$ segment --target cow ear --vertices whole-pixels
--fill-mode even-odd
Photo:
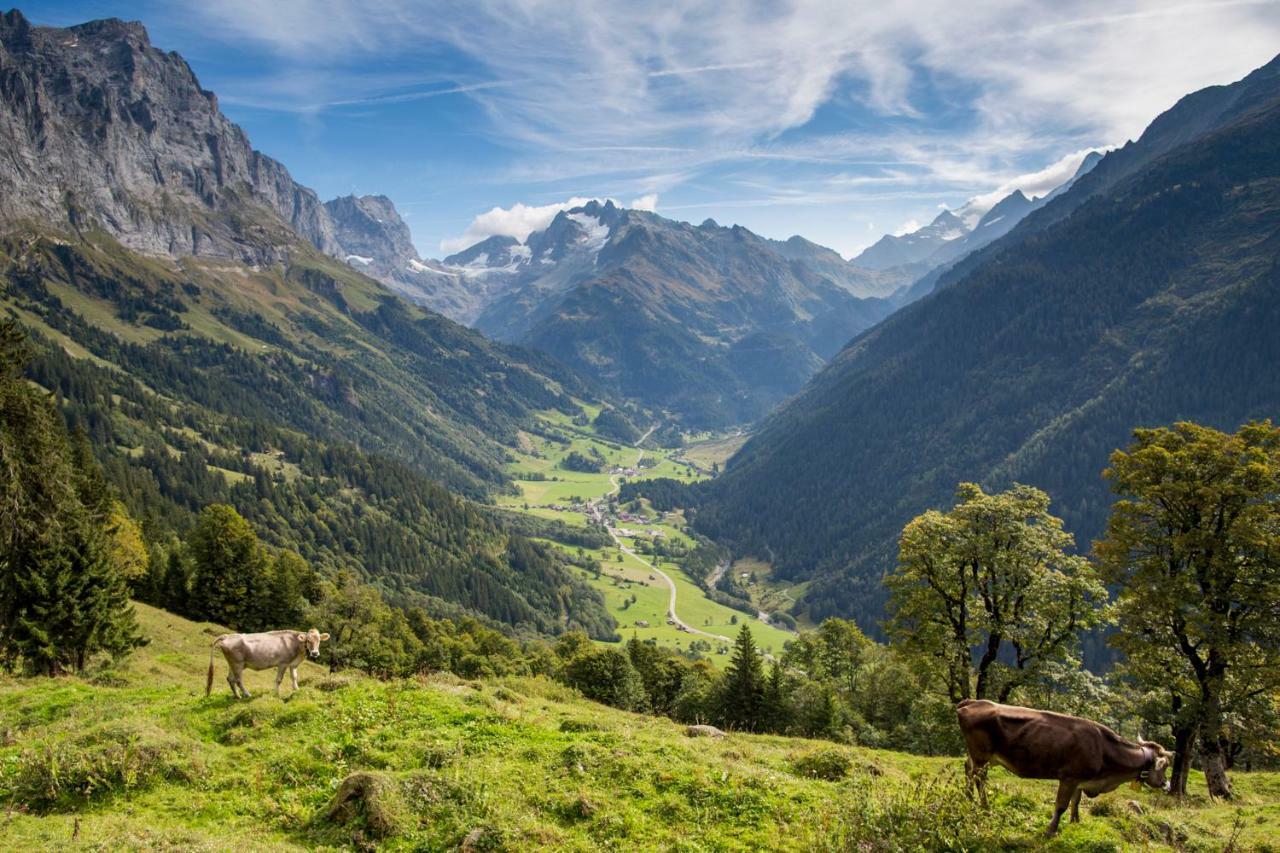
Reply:
[[[330,639],[330,634],[326,632],[326,633],[321,633],[320,638],[322,641],[326,641]]]
[[[297,639],[304,642],[307,640],[307,635],[303,633],[298,633],[297,635]]]

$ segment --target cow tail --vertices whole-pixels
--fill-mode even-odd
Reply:
[[[220,646],[223,637],[219,637],[211,645],[209,665],[207,670],[206,691],[207,698],[211,693],[214,675],[214,653]]]

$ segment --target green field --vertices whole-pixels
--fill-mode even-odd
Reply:
[[[992,810],[985,814],[964,797],[958,758],[928,758],[784,737],[731,734],[723,740],[690,739],[675,722],[595,705],[543,677],[470,682],[448,677],[385,682],[302,666],[298,694],[271,695],[272,673],[245,674],[254,700],[232,700],[219,659],[213,697],[203,697],[209,642],[220,630],[139,605],[140,622],[150,642],[118,669],[53,680],[0,677],[0,848],[8,850],[105,850],[258,851],[314,849],[469,850],[1031,850],[1063,851],[1222,850],[1234,836],[1235,849],[1274,849],[1280,824],[1280,774],[1236,773],[1237,804],[1210,803],[1197,796],[1181,806],[1156,793],[1125,788],[1082,807],[1082,821],[1046,844],[1041,834],[1050,814],[1053,783],[1020,781],[994,770]]]
[[[584,513],[566,508],[572,501],[597,499],[614,491],[614,479],[607,470],[612,467],[631,468],[643,457],[657,462],[653,467],[637,468],[633,479],[672,477],[691,483],[707,475],[673,459],[682,451],[622,446],[594,436],[588,427],[575,426],[569,416],[554,411],[543,415],[544,426],[572,438],[566,445],[536,435],[521,434],[521,445],[507,469],[515,478],[519,494],[501,496],[499,505],[580,526],[589,523]],[[719,666],[728,660],[716,651],[729,645],[724,641],[684,632],[666,622],[670,592],[666,582],[645,563],[645,557],[622,553],[623,561],[618,563],[619,549],[609,548],[589,553],[603,564],[604,573],[598,578],[584,570],[581,575],[604,594],[610,612],[618,621],[623,638],[653,639],[661,645],[687,650],[694,641],[710,644],[712,650],[702,649]],[[709,600],[676,563],[664,560],[658,564],[677,587],[677,615],[692,627],[721,637],[733,637],[741,624],[749,624],[760,648],[777,656],[791,634],[763,623],[757,618]],[[593,448],[605,458],[607,467],[604,473],[584,473],[563,469],[560,462],[571,452],[589,455]],[[640,526],[644,531],[661,530],[666,538],[692,545],[692,541],[683,531],[683,520],[667,521],[656,518]],[[530,480],[527,474],[542,474],[547,480]],[[624,538],[624,544],[634,549],[635,538]]]

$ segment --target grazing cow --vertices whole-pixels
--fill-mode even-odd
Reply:
[[[328,640],[330,635],[313,628],[307,633],[289,630],[280,630],[262,633],[222,635],[212,642],[206,686],[206,696],[210,695],[214,674],[214,652],[221,649],[229,668],[227,679],[233,695],[248,699],[250,695],[242,681],[243,669],[262,670],[274,667],[278,669],[274,690],[278,697],[285,670],[290,671],[294,691],[298,689],[297,668],[307,654],[318,659],[320,642]]]
[[[977,787],[983,808],[987,807],[985,779],[987,765],[993,761],[1022,778],[1059,780],[1054,816],[1048,828],[1048,835],[1056,834],[1062,814],[1071,806],[1071,822],[1078,822],[1081,792],[1093,797],[1113,790],[1123,783],[1136,780],[1166,791],[1170,788],[1165,776],[1172,754],[1156,742],[1127,740],[1099,723],[1073,716],[967,698],[957,705],[957,714],[968,752],[966,771],[970,789]]]

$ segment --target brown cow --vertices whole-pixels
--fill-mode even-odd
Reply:
[[[983,808],[988,807],[985,789],[986,766],[993,761],[1022,778],[1059,780],[1054,816],[1047,830],[1050,836],[1057,832],[1061,816],[1070,805],[1072,822],[1078,822],[1080,794],[1093,797],[1113,790],[1125,782],[1138,780],[1154,788],[1169,790],[1165,776],[1172,754],[1159,744],[1148,741],[1134,742],[1121,737],[1104,725],[1078,717],[1053,712],[999,704],[986,700],[966,700],[958,703],[957,714],[968,752],[966,772],[971,789],[977,787]]]
[[[308,632],[285,630],[247,634],[224,634],[212,642],[206,685],[206,696],[210,695],[214,673],[214,653],[220,649],[229,667],[227,680],[233,694],[246,699],[251,698],[242,681],[243,670],[247,667],[255,671],[277,667],[275,690],[277,697],[286,669],[290,672],[294,691],[298,689],[297,668],[307,654],[318,659],[320,642],[328,640],[330,635],[313,628]]]

